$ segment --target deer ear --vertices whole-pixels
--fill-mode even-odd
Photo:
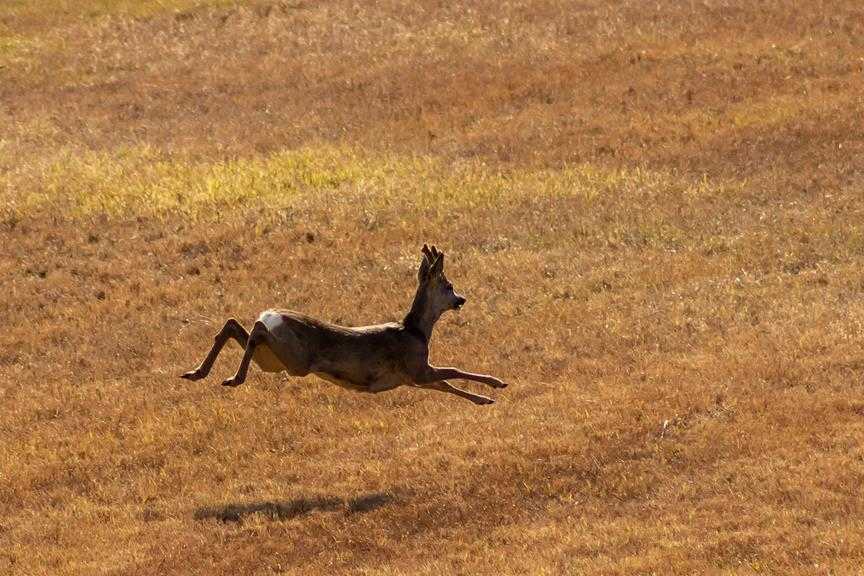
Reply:
[[[428,246],[424,244],[422,251],[423,255],[418,271],[418,281],[422,284],[429,276],[429,272],[431,264],[431,252],[429,252]]]

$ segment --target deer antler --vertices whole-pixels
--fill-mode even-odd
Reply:
[[[443,252],[439,251],[434,245],[430,248],[427,244],[424,244],[421,250],[423,254],[423,259],[421,262],[418,272],[418,279],[422,282],[423,280],[430,271],[437,268],[439,271],[443,266]]]

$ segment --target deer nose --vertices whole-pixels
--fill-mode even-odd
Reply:
[[[462,307],[465,304],[467,300],[463,296],[457,295],[456,300],[456,304],[455,304],[457,309]]]

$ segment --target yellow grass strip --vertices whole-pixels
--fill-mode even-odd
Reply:
[[[301,207],[330,200],[359,202],[368,207],[402,206],[427,209],[482,208],[527,198],[575,198],[587,204],[605,197],[630,198],[641,203],[661,195],[695,199],[708,195],[735,194],[741,186],[704,180],[693,181],[642,168],[610,169],[584,163],[555,170],[499,170],[476,160],[452,163],[430,157],[370,154],[346,147],[321,146],[282,151],[268,156],[220,161],[198,161],[176,157],[145,147],[114,152],[65,153],[39,167],[32,166],[0,176],[0,196],[18,216],[46,210],[62,211],[71,216],[181,213],[193,219],[218,217],[218,209],[252,206],[274,208]]]

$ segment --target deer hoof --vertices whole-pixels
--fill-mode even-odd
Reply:
[[[204,377],[196,370],[192,370],[181,375],[180,377],[184,379],[195,381]]]
[[[238,386],[244,382],[242,380],[238,380],[233,377],[231,377],[222,382],[222,386],[234,387]]]
[[[481,396],[474,400],[476,404],[480,405],[484,405],[493,404],[495,400],[485,397]]]

